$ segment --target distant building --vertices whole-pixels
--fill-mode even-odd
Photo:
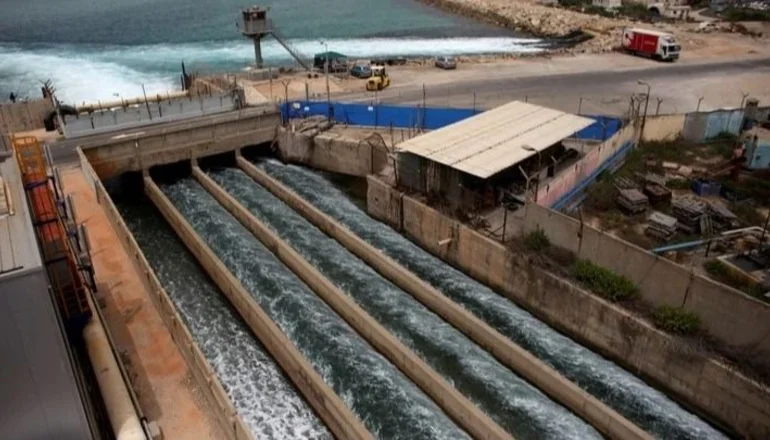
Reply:
[[[622,4],[622,0],[592,0],[592,5],[594,6],[601,7],[605,9],[615,9],[619,8]]]
[[[770,169],[770,129],[759,127],[755,127],[748,132],[744,142],[746,162],[746,167],[750,169]]]

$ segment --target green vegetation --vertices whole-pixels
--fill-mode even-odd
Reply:
[[[573,275],[579,281],[587,288],[610,300],[615,302],[633,299],[638,296],[638,289],[631,280],[625,277],[618,275],[587,260],[579,260],[572,265],[571,271]]]
[[[710,277],[717,281],[741,291],[749,295],[762,300],[766,300],[763,296],[761,290],[758,285],[749,283],[746,279],[736,275],[721,261],[715,259],[706,262],[702,265]]]
[[[747,202],[737,202],[729,204],[729,208],[746,226],[761,226],[764,220],[763,216],[759,213],[753,203]]]
[[[550,242],[547,236],[541,229],[538,229],[529,233],[525,238],[525,244],[528,249],[535,252],[540,252],[545,250],[550,247]]]
[[[723,15],[726,20],[731,22],[746,21],[770,21],[770,11],[765,11],[743,8],[739,8],[731,7],[725,11]]]
[[[676,178],[675,179],[671,179],[666,182],[666,186],[671,189],[686,190],[691,189],[693,183],[692,179]]]
[[[700,319],[698,315],[678,307],[660,306],[655,309],[652,314],[652,318],[655,325],[659,328],[668,332],[685,335],[691,335],[696,333],[700,327]]]

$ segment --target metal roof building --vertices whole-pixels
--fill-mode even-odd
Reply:
[[[512,102],[410,140],[399,145],[399,151],[410,153],[472,175],[485,179],[505,169],[515,165],[557,143],[594,123],[592,119],[582,117],[535,105],[518,101]]]
[[[437,195],[445,199],[454,207],[476,208],[495,202],[495,188],[508,184],[522,176],[519,167],[536,155],[538,163],[543,155],[543,167],[547,167],[561,155],[550,147],[560,146],[562,141],[594,123],[594,120],[519,101],[515,101],[411,139],[399,145],[396,175],[399,185],[431,195]],[[537,164],[538,173],[541,167]]]

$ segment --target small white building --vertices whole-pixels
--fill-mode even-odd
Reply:
[[[619,8],[622,4],[622,0],[592,0],[592,5],[595,6],[601,7],[605,9],[614,9]]]

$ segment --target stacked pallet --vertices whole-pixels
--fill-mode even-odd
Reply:
[[[701,221],[701,217],[707,215],[708,205],[704,202],[698,199],[692,197],[687,196],[672,200],[672,214],[678,221],[679,228],[688,234],[699,233],[701,229],[700,225]]]
[[[656,211],[648,217],[648,225],[645,231],[646,234],[664,241],[668,241],[676,234],[678,226],[678,220],[675,218]]]
[[[637,189],[620,189],[617,200],[618,204],[627,212],[631,214],[638,214],[646,212],[649,204],[649,200],[642,192]]]

